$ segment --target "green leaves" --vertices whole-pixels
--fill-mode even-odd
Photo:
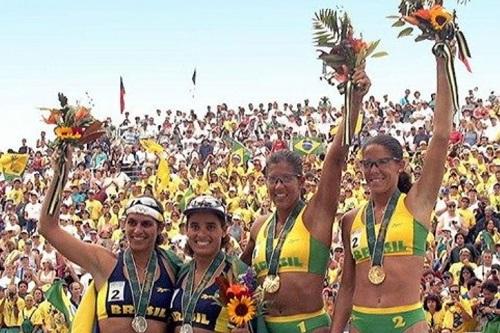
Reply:
[[[376,41],[371,43],[368,47],[366,51],[366,57],[370,56],[376,48],[380,42],[380,40],[378,40]]]
[[[415,38],[415,42],[418,42],[426,40],[429,38],[429,35],[425,34],[422,34],[420,35]]]
[[[338,41],[339,35],[339,29],[337,12],[331,9],[321,9],[320,11],[315,13],[315,17],[313,18],[314,36],[314,40],[317,46],[325,46],[333,41]]]
[[[405,22],[404,21],[400,19],[400,20],[395,21],[392,25],[392,27],[401,27],[405,25]]]
[[[404,29],[398,34],[398,38],[411,35],[411,33],[412,33],[414,29],[412,27],[408,27]]]
[[[370,57],[374,58],[378,58],[383,57],[388,55],[388,53],[384,51],[380,51],[380,52],[375,53]]]

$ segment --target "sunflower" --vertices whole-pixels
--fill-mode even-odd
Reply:
[[[452,19],[453,18],[452,14],[445,10],[442,6],[437,5],[433,7],[432,7],[429,14],[430,14],[430,22],[435,30],[439,31],[443,29]]]
[[[58,138],[62,140],[71,139],[77,139],[81,138],[82,134],[80,130],[76,128],[66,127],[58,127],[54,130],[57,137]]]
[[[228,305],[228,313],[230,321],[235,324],[239,327],[241,327],[253,319],[256,314],[256,307],[254,302],[251,298],[247,296],[243,296],[241,299],[233,298],[230,301]]]

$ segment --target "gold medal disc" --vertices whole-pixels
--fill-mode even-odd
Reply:
[[[378,285],[382,283],[385,279],[386,275],[382,267],[382,266],[375,265],[371,267],[368,273],[368,278],[371,283],[375,285]]]
[[[134,331],[138,333],[142,333],[146,332],[148,326],[145,317],[141,316],[137,316],[133,318],[132,323],[132,327]]]

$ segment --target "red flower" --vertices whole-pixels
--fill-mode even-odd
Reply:
[[[227,290],[226,292],[226,296],[230,299],[235,298],[240,299],[244,296],[251,297],[250,292],[246,286],[238,284],[231,284]]]

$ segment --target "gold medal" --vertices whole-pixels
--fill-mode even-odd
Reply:
[[[147,320],[142,316],[135,316],[132,321],[132,327],[134,331],[138,333],[142,333],[146,332],[147,328]]]
[[[189,324],[184,324],[181,326],[180,333],[193,333],[193,329],[191,325]]]
[[[279,290],[280,286],[280,279],[278,275],[268,275],[264,280],[263,284],[263,288],[265,292],[270,293],[275,293]]]
[[[371,283],[375,285],[378,285],[382,283],[385,279],[386,274],[385,273],[382,267],[383,266],[375,265],[370,267],[368,274],[368,278]]]

